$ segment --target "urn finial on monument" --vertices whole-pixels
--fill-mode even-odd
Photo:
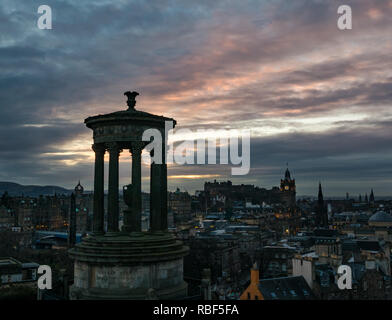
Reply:
[[[140,95],[139,94],[139,93],[135,91],[129,92],[131,91],[128,91],[124,93],[125,97],[126,95],[128,99],[127,100],[128,110],[133,109],[133,110],[135,109],[136,101],[136,96]]]

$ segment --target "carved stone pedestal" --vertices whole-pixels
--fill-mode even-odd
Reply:
[[[75,261],[74,274],[75,283],[70,290],[70,299],[74,300],[85,299],[134,299],[143,300],[148,298],[152,290],[158,299],[181,299],[187,295],[187,285],[183,280],[183,257],[188,252],[188,248],[183,246],[181,242],[177,241],[168,233],[154,234],[145,233],[138,236],[132,236],[127,234],[119,235],[114,237],[102,236],[89,237],[68,252]]]

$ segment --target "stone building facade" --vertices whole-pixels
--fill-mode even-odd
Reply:
[[[174,192],[168,192],[168,207],[169,213],[173,214],[173,222],[175,226],[190,221],[192,218],[192,201],[191,197],[188,192],[181,192],[179,188]]]

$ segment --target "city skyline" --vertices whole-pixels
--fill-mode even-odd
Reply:
[[[233,182],[233,180],[221,180],[214,179],[202,181],[197,180],[200,185],[193,189],[187,189],[182,186],[175,183],[168,186],[168,192],[174,192],[178,189],[182,192],[187,192],[192,195],[204,190],[204,184],[213,182],[224,183],[229,181]],[[324,186],[322,185],[324,195],[326,199],[346,199],[348,194],[349,199],[358,200],[359,196],[365,199],[365,196],[370,196],[372,190],[374,193],[374,188],[370,188],[369,190],[365,190],[361,193],[357,194],[350,192],[349,190],[345,193],[341,195],[331,195],[327,193]],[[25,185],[12,181],[0,181],[0,183],[8,184],[8,183],[21,185],[19,186],[24,187],[32,187],[45,188],[47,193],[47,189],[52,187],[55,188],[61,188],[71,192],[74,190],[75,186],[67,187],[60,185],[39,185],[35,184],[31,185]],[[319,181],[315,192],[310,194],[297,193],[296,196],[297,199],[310,197],[317,198],[317,194],[319,186],[320,181]],[[147,185],[146,185],[149,181],[149,177],[142,177],[142,191],[145,193],[149,193],[149,189]],[[268,190],[272,188],[279,188],[278,184],[267,187],[265,187],[255,184],[248,183],[248,185],[252,185],[255,187],[264,188]],[[391,199],[392,196],[382,196],[376,194],[376,198],[379,200]],[[93,193],[93,189],[85,189],[85,193]],[[55,191],[50,195],[61,194],[61,191]],[[84,184],[79,180],[76,185]],[[105,185],[105,194],[107,194],[108,190]],[[17,195],[14,190],[11,195]],[[119,189],[122,194],[122,185]],[[34,190],[34,194],[37,194],[38,191]],[[22,191],[18,196],[24,194]],[[232,183],[235,185],[237,183]],[[9,193],[7,189],[6,191]]]
[[[288,4],[283,1],[249,1],[238,3],[231,1],[200,1],[196,4],[175,1],[171,4],[152,4],[99,1],[52,1],[53,30],[35,29],[39,1],[21,2],[4,0],[0,6],[0,25],[4,31],[0,39],[0,60],[2,71],[0,97],[0,120],[3,139],[0,145],[0,180],[32,185],[58,185],[71,189],[80,179],[87,190],[93,190],[93,153],[91,149],[91,132],[83,125],[83,119],[89,116],[125,109],[124,91],[134,87],[141,93],[136,107],[140,110],[173,117],[178,121],[177,128],[252,129],[250,173],[245,176],[230,176],[230,165],[172,165],[168,167],[169,189],[181,188],[191,192],[202,188],[204,181],[224,180],[270,188],[278,185],[288,162],[290,170],[296,179],[298,195],[316,195],[321,180],[325,196],[363,195],[373,187],[376,196],[390,196],[392,171],[391,126],[392,70],[391,66],[392,1],[345,1],[353,10],[353,30],[341,31],[336,27],[338,1],[300,1]],[[125,152],[120,157],[120,186],[130,182],[130,155]],[[148,168],[143,165],[143,188],[148,191]]]

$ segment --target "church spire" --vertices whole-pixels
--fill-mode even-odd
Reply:
[[[374,203],[375,199],[373,189],[371,189],[370,198],[369,196],[369,201],[370,203]]]
[[[323,201],[323,196],[321,182],[319,182],[319,188],[318,195],[318,199],[319,203],[321,201]]]
[[[288,163],[286,163],[286,169],[285,176],[285,180],[291,180],[291,176],[290,172],[288,168]]]
[[[317,209],[317,221],[316,223],[318,227],[327,227],[328,225],[328,215],[325,209],[324,204],[323,194],[322,189],[321,182],[319,182],[318,198]]]

